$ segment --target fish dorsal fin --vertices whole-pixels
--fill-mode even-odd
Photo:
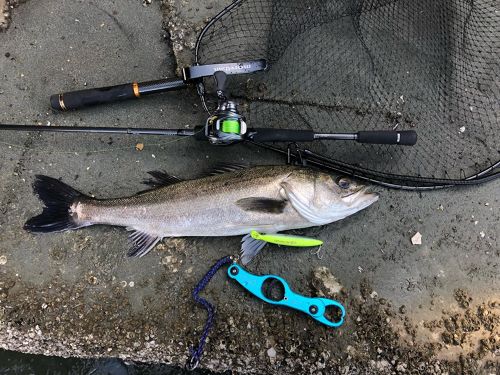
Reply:
[[[151,178],[143,181],[143,183],[154,188],[162,186],[166,186],[174,184],[183,181],[183,180],[176,177],[172,175],[170,175],[164,171],[148,171],[150,172],[146,172],[151,176]]]
[[[266,213],[277,214],[282,213],[288,201],[282,200],[263,197],[248,197],[236,201],[236,205],[242,209],[246,211],[250,211]]]
[[[227,173],[245,169],[249,168],[250,166],[242,164],[232,163],[217,163],[211,170],[207,172],[204,176],[210,176]]]
[[[254,239],[249,233],[242,238],[241,245],[241,261],[243,265],[247,264],[259,253],[266,244],[266,242],[261,240]]]
[[[323,225],[328,223],[330,221],[316,214],[311,207],[311,205],[301,200],[299,195],[294,192],[290,184],[286,182],[281,182],[282,191],[282,195],[286,197],[290,202],[292,206],[299,214],[310,222],[316,225]]]
[[[127,255],[130,257],[141,257],[145,255],[159,242],[161,238],[156,236],[151,235],[132,228],[128,228],[126,229],[133,232],[128,237],[130,247],[129,251]]]

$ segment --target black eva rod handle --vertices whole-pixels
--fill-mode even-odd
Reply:
[[[51,108],[58,110],[65,110],[76,109],[96,105],[110,103],[123,100],[142,97],[140,96],[181,89],[186,87],[186,83],[182,80],[177,78],[167,78],[159,80],[138,83],[136,82],[106,87],[81,90],[58,94],[50,96]]]
[[[51,108],[58,110],[68,110],[81,108],[89,106],[109,103],[132,98],[138,97],[134,91],[134,84],[130,83],[113,86],[81,90],[52,95],[50,98]]]
[[[404,131],[359,131],[357,134],[357,141],[361,143],[380,144],[387,144],[410,145],[415,145],[417,141],[417,133],[413,130],[408,130]]]

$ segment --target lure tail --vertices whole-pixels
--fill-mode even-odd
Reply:
[[[68,185],[56,179],[47,176],[37,175],[33,187],[35,193],[43,202],[45,206],[41,214],[28,220],[24,225],[24,229],[30,232],[38,233],[59,232],[75,229],[89,225],[88,223],[82,223],[77,220],[76,214],[72,212],[71,206],[76,202],[81,200],[90,198],[74,189]]]

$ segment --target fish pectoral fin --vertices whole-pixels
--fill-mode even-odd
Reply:
[[[274,199],[262,197],[250,197],[238,200],[236,203],[237,206],[246,211],[252,211],[266,213],[278,214],[283,212],[288,201],[284,200]]]
[[[282,195],[286,197],[290,202],[292,206],[299,214],[310,222],[317,225],[323,225],[329,222],[329,221],[315,213],[311,206],[301,200],[299,196],[295,193],[289,183],[285,182],[281,182],[282,191]]]
[[[266,242],[261,240],[254,239],[249,233],[242,238],[241,245],[241,261],[243,265],[248,264],[262,249],[266,244]]]
[[[162,186],[166,186],[174,184],[183,181],[183,180],[177,177],[170,175],[164,171],[148,171],[150,172],[146,172],[152,177],[144,180],[143,183],[154,188]]]
[[[147,233],[136,230],[132,228],[126,228],[132,232],[129,236],[129,240],[130,248],[127,255],[130,257],[141,257],[147,254],[161,239],[160,237],[154,236]]]

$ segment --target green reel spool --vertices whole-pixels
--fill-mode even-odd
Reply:
[[[240,134],[241,129],[240,122],[237,120],[231,119],[227,119],[222,121],[221,126],[221,131],[225,133]]]

